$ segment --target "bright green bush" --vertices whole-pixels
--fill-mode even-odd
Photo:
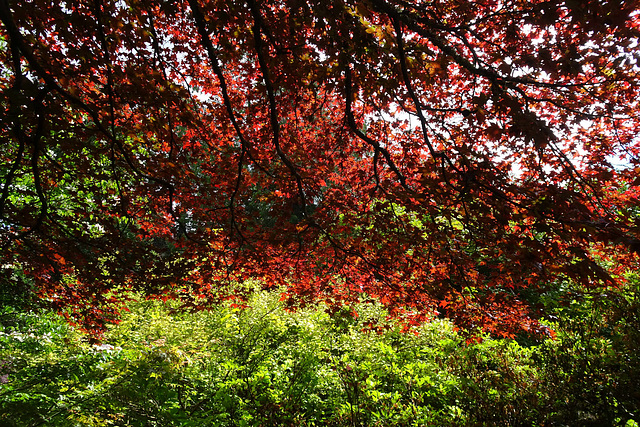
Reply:
[[[557,339],[527,345],[486,337],[479,343],[467,344],[448,321],[438,320],[406,333],[385,318],[385,313],[375,305],[356,307],[359,316],[353,317],[351,307],[331,317],[321,310],[308,309],[290,313],[283,308],[277,293],[259,292],[249,302],[250,310],[221,306],[206,312],[188,313],[173,309],[176,304],[153,301],[132,302],[121,323],[108,332],[101,345],[88,345],[86,338],[54,315],[45,313],[3,313],[0,341],[0,426],[352,426],[635,425],[639,403],[638,308],[637,291],[631,288],[606,296],[592,296],[567,302],[553,295]],[[384,332],[362,332],[372,322]]]

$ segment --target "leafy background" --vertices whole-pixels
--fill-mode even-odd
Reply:
[[[48,311],[23,312],[7,305],[2,315],[0,342],[0,424],[11,426],[97,426],[120,425],[143,426],[301,426],[608,425],[637,426],[640,397],[640,358],[638,350],[640,318],[637,277],[630,278],[627,287],[591,295],[568,282],[558,283],[541,299],[551,314],[547,322],[556,337],[538,340],[523,335],[514,340],[460,334],[448,320],[436,320],[402,333],[403,326],[389,319],[381,306],[363,304],[345,308],[331,317],[317,305],[293,312],[285,309],[278,291],[256,291],[244,310],[231,302],[208,311],[189,313],[176,309],[176,302],[132,300],[120,324],[109,329],[101,343],[93,343],[58,316]]]

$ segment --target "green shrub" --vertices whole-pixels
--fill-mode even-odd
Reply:
[[[177,309],[176,303],[156,301],[132,301],[120,324],[111,328],[100,345],[90,345],[85,337],[51,313],[14,313],[0,333],[0,424],[11,426],[213,426],[353,426],[634,425],[638,412],[638,302],[632,287],[601,297],[586,297],[568,304],[555,298],[557,339],[527,345],[486,336],[479,342],[468,344],[446,320],[436,320],[404,334],[375,304],[352,307],[332,316],[317,308],[290,312],[284,309],[276,292],[259,292],[248,302],[251,308],[244,310],[229,305],[191,314]],[[371,323],[380,326],[380,332],[365,331]]]

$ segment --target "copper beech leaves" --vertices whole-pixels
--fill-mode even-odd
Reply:
[[[449,316],[461,327],[510,336],[519,331],[540,331],[536,299],[553,281],[569,278],[590,287],[618,285],[625,268],[635,267],[640,249],[638,197],[638,42],[640,18],[637,2],[461,1],[328,0],[238,1],[16,1],[0,0],[0,53],[1,126],[0,262],[7,273],[22,271],[43,299],[95,332],[117,316],[118,303],[129,289],[152,298],[181,298],[187,308],[200,309],[224,299],[245,300],[247,289],[237,285],[251,279],[265,287],[284,286],[283,297],[293,305],[324,301],[335,311],[361,298],[377,300],[409,324],[438,316]]]

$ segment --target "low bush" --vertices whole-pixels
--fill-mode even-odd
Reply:
[[[0,344],[0,424],[10,426],[296,426],[613,425],[635,425],[639,408],[638,306],[634,291],[607,296],[607,304],[595,297],[556,307],[558,338],[536,343],[487,338],[469,344],[446,320],[437,320],[405,333],[376,305],[361,305],[332,316],[317,308],[290,312],[281,305],[277,292],[256,293],[245,310],[230,305],[195,313],[184,313],[167,301],[133,301],[120,324],[111,328],[100,344],[89,344],[87,338],[52,313],[4,313]],[[367,328],[372,323],[380,326],[376,332]]]

